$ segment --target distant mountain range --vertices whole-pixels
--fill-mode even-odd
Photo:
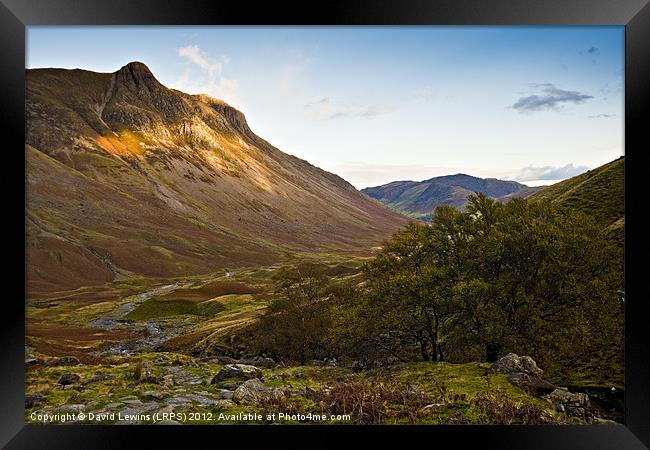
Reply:
[[[368,254],[409,219],[368,198],[340,177],[282,152],[252,132],[243,114],[222,101],[203,95],[190,95],[162,86],[143,63],[133,62],[110,74],[80,70],[48,69],[26,70],[26,166],[27,291],[30,297],[45,296],[112,281],[124,276],[169,277],[213,272],[219,268],[271,264],[298,252]]]
[[[430,220],[436,207],[442,205],[448,205],[463,210],[468,203],[467,197],[472,194],[481,192],[490,197],[499,201],[506,201],[511,198],[518,197],[527,197],[538,191],[542,187],[531,187],[512,181],[507,181],[490,178],[484,179],[464,174],[435,177],[421,182],[413,181],[397,181],[379,186],[362,189],[363,193],[383,203],[390,208],[403,214],[423,220]]]

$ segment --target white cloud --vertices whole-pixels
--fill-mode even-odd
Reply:
[[[178,50],[178,55],[185,58],[207,71],[210,76],[220,75],[225,64],[229,63],[229,58],[226,56],[221,56],[218,60],[210,57],[196,45],[189,45]]]
[[[433,88],[430,86],[424,86],[422,87],[414,90],[413,92],[413,96],[415,99],[424,100],[430,100],[433,98],[434,92]]]
[[[225,101],[231,104],[239,104],[240,100],[238,94],[239,83],[237,79],[228,78],[222,75],[226,66],[230,63],[230,58],[224,55],[217,58],[212,57],[197,45],[189,45],[178,49],[178,56],[185,58],[196,67],[192,68],[186,68],[179,78],[175,79],[175,84],[179,90],[194,94],[206,94]]]
[[[571,163],[561,167],[549,166],[535,167],[531,165],[523,168],[520,171],[514,178],[515,180],[520,181],[545,180],[561,180],[575,176],[590,170],[588,166],[575,166]]]
[[[348,107],[334,104],[327,96],[317,101],[311,102],[304,105],[304,109],[306,117],[312,120],[320,121],[348,117],[358,117],[366,119],[372,119],[389,113],[397,109],[396,107],[388,105],[382,105],[378,104],[359,107]]]
[[[231,104],[240,102],[237,93],[239,86],[239,82],[235,79],[227,79],[223,77],[220,77],[218,82],[213,82],[202,87],[203,92],[213,97],[221,99]]]

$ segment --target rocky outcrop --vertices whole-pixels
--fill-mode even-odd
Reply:
[[[590,413],[591,405],[588,395],[583,393],[572,393],[567,390],[561,389],[556,389],[544,397],[554,403],[557,411],[566,413],[569,416],[585,419],[591,415]]]
[[[261,402],[281,398],[285,396],[284,392],[280,389],[267,387],[258,378],[248,380],[236,389],[233,395],[233,402],[240,404],[246,404],[255,405]]]
[[[39,394],[29,394],[25,396],[25,407],[27,408],[31,408],[39,405],[45,401],[45,397],[43,395]]]
[[[243,378],[248,380],[253,379],[262,379],[263,375],[262,371],[257,367],[245,364],[230,364],[223,367],[211,380],[211,384],[215,384],[227,379],[234,378]]]
[[[81,383],[84,386],[89,384],[96,383],[104,381],[113,380],[114,378],[113,374],[108,374],[97,373]]]
[[[63,385],[71,385],[78,382],[80,380],[80,376],[74,373],[68,373],[70,372],[62,374],[58,381],[58,384]]]
[[[45,362],[45,365],[50,367],[59,366],[75,366],[81,364],[79,358],[72,356],[63,356],[65,357],[51,359]]]
[[[514,353],[510,353],[493,363],[492,365],[488,370],[488,374],[502,373],[503,374],[523,373],[537,377],[541,377],[543,373],[543,370],[539,368],[534,360],[528,356],[522,356],[520,357]]]
[[[541,396],[552,392],[555,388],[555,386],[542,378],[543,370],[537,366],[536,362],[529,356],[519,356],[513,353],[509,353],[495,362],[488,370],[488,375],[497,374],[503,374],[507,375],[507,380],[531,395]]]
[[[528,373],[516,372],[518,373],[513,373],[507,376],[507,380],[511,383],[519,387],[526,392],[531,395],[541,396],[550,393],[555,390],[555,386],[549,382],[538,377],[527,374]]]

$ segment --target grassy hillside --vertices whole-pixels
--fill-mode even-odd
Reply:
[[[359,193],[354,187],[341,178],[283,152],[253,133],[243,114],[222,101],[203,95],[190,95],[162,86],[144,64],[133,62],[110,74],[80,70],[36,69],[27,71],[26,115],[27,120],[26,155],[28,170],[27,203],[29,260],[28,295],[35,298],[110,281],[130,273],[143,276],[164,277],[203,274],[227,267],[272,264],[290,254],[328,252],[368,255],[381,242],[409,220]]]
[[[624,187],[625,173],[625,158],[621,157],[616,160],[580,175],[545,188],[532,195],[531,199],[546,199],[573,208],[578,209],[592,216],[607,229],[607,231],[617,238],[623,239],[625,216]]]

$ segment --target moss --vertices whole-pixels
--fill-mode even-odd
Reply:
[[[215,314],[223,309],[218,303],[213,303],[209,305],[202,306],[193,302],[180,300],[166,301],[159,301],[151,299],[142,303],[135,309],[125,316],[126,320],[140,321],[152,319],[156,318],[171,317],[183,315],[210,316]]]

